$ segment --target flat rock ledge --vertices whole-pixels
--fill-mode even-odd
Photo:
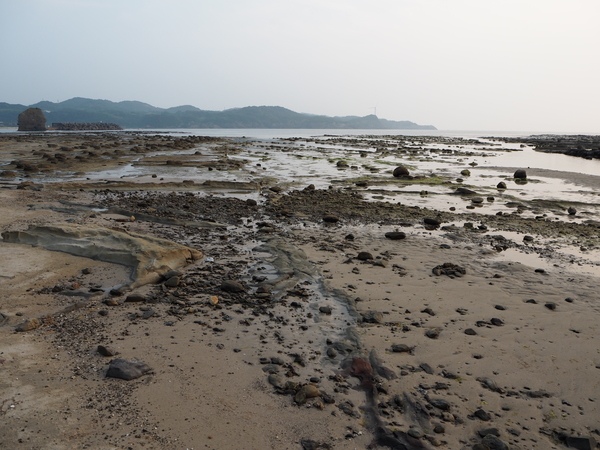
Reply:
[[[146,284],[159,282],[164,274],[203,257],[202,252],[171,241],[150,236],[127,232],[95,226],[65,224],[60,225],[34,226],[25,231],[9,231],[2,233],[2,237],[5,242],[39,246],[48,250],[65,252],[74,255],[124,265],[133,268],[132,278],[133,282],[127,287],[132,289]]]

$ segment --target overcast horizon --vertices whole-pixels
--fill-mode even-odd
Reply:
[[[0,34],[3,44],[3,67],[0,86],[0,102],[29,105],[44,100],[55,102],[80,97],[115,101],[134,100],[165,108],[189,104],[208,111],[250,106],[281,106],[297,112],[331,116],[365,116],[374,113],[387,120],[406,120],[447,130],[530,131],[600,133],[595,107],[600,101],[600,63],[596,55],[600,45],[599,0],[544,1],[438,0],[307,0],[205,1],[181,0],[0,0]]]

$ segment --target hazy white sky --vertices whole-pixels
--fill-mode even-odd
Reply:
[[[378,117],[394,120],[409,120],[447,130],[476,130],[600,132],[600,0],[68,0],[0,0],[0,101],[30,105],[41,100],[62,101],[76,96],[116,101],[139,100],[162,108],[188,104],[209,110],[256,105],[279,105],[295,111],[328,115],[369,115],[376,109]]]

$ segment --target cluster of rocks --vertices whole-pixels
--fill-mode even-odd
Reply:
[[[99,203],[108,208],[118,206],[122,209],[127,211],[129,215],[144,213],[158,217],[194,221],[206,220],[239,226],[243,218],[248,225],[260,217],[260,212],[256,202],[232,198],[210,197],[196,195],[192,192],[182,193],[175,192],[167,193],[156,193],[150,196],[143,192],[127,192],[107,190],[97,191]]]
[[[0,142],[11,148],[17,150],[21,147],[27,147],[32,140],[38,141],[43,147],[20,155],[18,159],[0,161],[5,169],[0,172],[1,177],[30,176],[33,172],[37,175],[51,174],[57,170],[81,171],[101,165],[105,167],[135,158],[139,158],[140,154],[186,150],[192,149],[203,143],[218,143],[222,138],[199,136],[176,137],[167,135],[149,136],[135,132],[107,133],[102,132],[81,134],[61,133],[46,134],[42,136],[7,134],[0,137]],[[217,161],[217,169],[222,163]],[[6,156],[13,152],[6,152]]]
[[[547,153],[558,153],[588,159],[600,159],[600,136],[586,135],[565,135],[561,136],[551,135],[541,135],[537,136],[533,136],[518,139],[514,138],[500,138],[507,142],[516,142],[525,143],[529,145],[534,146],[535,150]]]
[[[449,262],[437,266],[432,269],[432,273],[437,276],[444,275],[451,277],[463,277],[466,273],[466,269],[463,267]]]

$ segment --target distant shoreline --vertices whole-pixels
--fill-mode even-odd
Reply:
[[[421,125],[407,120],[399,121],[383,119],[373,114],[361,117],[357,116],[329,116],[299,113],[280,106],[250,106],[219,111],[202,110],[189,104],[165,109],[137,101],[114,102],[106,100],[79,98],[73,98],[59,103],[44,101],[31,105],[0,103],[0,123],[12,125],[16,123],[18,115],[29,108],[37,108],[42,110],[48,123],[71,122],[92,122],[115,123],[124,128],[266,128],[279,129],[283,128],[314,129],[372,129],[376,130],[407,129],[437,130],[433,125]]]

